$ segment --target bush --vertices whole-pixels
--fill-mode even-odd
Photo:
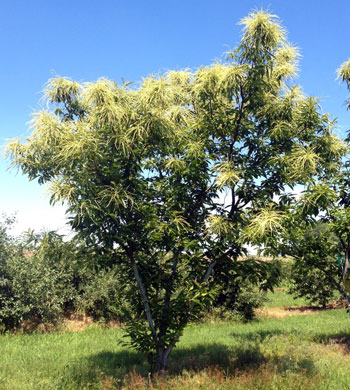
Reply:
[[[1,271],[0,276],[0,329],[7,329],[12,328],[16,325],[18,316],[16,308],[16,298],[13,291],[12,280],[12,275],[9,269],[8,265],[14,257],[15,253],[15,246],[14,241],[8,233],[9,230],[14,222],[14,218],[4,216],[0,222],[0,267]]]
[[[220,309],[226,315],[230,313],[241,316],[246,321],[253,319],[255,309],[261,307],[265,301],[266,297],[266,291],[278,285],[280,281],[280,262],[272,261],[268,262],[262,261],[256,258],[248,258],[233,262],[228,259],[219,264],[216,270],[218,280],[217,287],[219,292],[214,302],[213,306]]]
[[[14,329],[22,322],[28,320],[38,324],[49,322],[55,324],[62,320],[65,314],[79,310],[84,312],[97,320],[119,318],[121,314],[116,309],[117,283],[116,272],[108,268],[108,259],[106,259],[106,269],[94,269],[94,257],[102,255],[89,252],[79,241],[73,240],[65,242],[61,236],[53,232],[36,235],[32,232],[16,242],[6,235],[4,228],[0,233],[1,256],[0,258],[2,271],[0,281],[0,326],[5,329]]]
[[[81,287],[81,291],[76,305],[78,310],[83,312],[95,320],[106,321],[116,319],[123,320],[123,312],[118,304],[121,298],[120,295],[119,282],[116,268],[100,269],[99,272],[92,272],[87,275],[85,273],[85,280]]]
[[[326,273],[317,268],[311,267],[308,268],[304,262],[299,261],[295,261],[291,271],[289,286],[288,292],[297,298],[304,298],[312,305],[324,307],[330,302],[336,298],[339,294],[333,282],[331,281]],[[331,270],[335,265],[331,263],[336,263],[336,259],[330,257],[326,257],[322,260],[329,263],[330,267],[329,271],[336,279],[340,278],[336,271]]]
[[[40,323],[45,322],[55,323],[61,319],[67,306],[72,305],[77,296],[73,284],[75,269],[74,253],[70,245],[64,242],[60,236],[55,233],[51,232],[42,236],[37,242],[35,246],[27,240],[12,244],[12,256],[7,256],[2,265],[8,278],[7,291],[2,287],[2,294],[7,296],[0,309],[0,321],[6,329],[11,329],[17,326],[24,320],[29,320]]]
[[[261,290],[255,285],[250,282],[245,282],[239,278],[233,283],[231,285],[232,290],[219,294],[214,304],[214,311],[217,316],[224,319],[229,318],[238,318],[244,321],[249,321],[255,318],[255,309],[262,307],[266,299],[266,292]]]
[[[309,301],[312,305],[324,306],[335,298],[338,294],[339,280],[341,281],[342,272],[337,263],[337,258],[340,251],[339,246],[339,241],[332,231],[330,224],[319,222],[314,225],[307,228],[304,233],[295,238],[294,245],[298,248],[298,252],[294,254],[295,261],[293,262],[290,275],[289,292],[296,297],[302,297]]]
[[[280,282],[279,287],[283,287],[288,288],[290,285],[291,277],[294,266],[295,261],[291,258],[283,258],[280,262]]]

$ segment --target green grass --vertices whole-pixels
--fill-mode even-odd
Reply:
[[[279,289],[273,293],[268,291],[267,296],[267,300],[264,305],[264,307],[269,308],[283,307],[298,306],[302,306],[307,305],[310,303],[308,301],[302,298],[295,298],[291,295],[287,293],[287,289]]]
[[[7,335],[0,338],[0,349],[2,353],[0,360],[0,389],[72,389],[99,388],[98,384],[105,375],[113,375],[117,377],[122,377],[136,365],[142,370],[145,365],[143,357],[117,344],[122,334],[121,330],[93,327],[80,332],[36,334],[30,335]]]
[[[190,325],[172,355],[169,368],[170,375],[165,383],[159,384],[159,388],[220,389],[317,389],[350,389],[350,358],[338,349],[338,345],[328,345],[329,340],[350,335],[350,322],[345,311],[335,310],[302,316],[295,316],[282,319],[265,319],[246,324],[235,322]],[[147,381],[136,373],[147,376],[147,364],[143,356],[118,344],[123,332],[118,329],[93,327],[80,332],[56,333],[25,335],[5,335],[0,337],[0,390],[59,389],[104,389],[123,388],[121,384],[123,379],[129,384],[129,388],[146,389]],[[134,370],[134,374],[126,376]]]
[[[168,376],[151,385],[147,377],[148,366],[144,356],[119,344],[124,332],[120,329],[94,326],[79,332],[61,332],[41,334],[21,335],[8,334],[0,336],[0,390],[60,390],[163,389],[184,389],[291,390],[337,390],[350,389],[350,322],[345,310],[328,310],[306,315],[292,316],[280,319],[264,317],[248,323],[232,322],[218,322],[189,325],[170,359]],[[284,290],[280,289],[274,293],[269,293],[265,307],[270,308],[303,305],[307,303],[301,299],[295,300]],[[340,340],[344,345],[336,344]]]

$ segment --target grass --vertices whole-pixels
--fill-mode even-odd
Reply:
[[[264,307],[269,308],[285,307],[296,306],[302,306],[310,304],[305,299],[301,298],[294,298],[292,295],[288,294],[287,289],[277,289],[274,293],[270,292],[268,292],[267,296],[267,300],[264,305]]]
[[[221,322],[189,325],[170,359],[169,374],[165,379],[160,379],[152,387],[147,378],[147,364],[144,356],[118,344],[123,334],[121,329],[93,326],[83,331],[24,335],[7,334],[0,337],[0,390],[25,390],[134,389],[192,389],[301,390],[308,389],[327,390],[350,389],[350,322],[345,310],[328,310],[314,314],[277,319],[265,317],[247,324],[236,322]],[[284,291],[278,291],[269,304],[276,304],[283,300]]]

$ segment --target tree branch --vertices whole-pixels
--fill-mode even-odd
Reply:
[[[153,340],[156,341],[158,340],[156,331],[150,308],[149,303],[147,296],[146,291],[143,284],[142,279],[139,273],[138,269],[134,256],[133,252],[130,250],[128,252],[129,259],[130,259],[134,274],[136,280],[139,287],[146,315],[147,320],[152,334]]]
[[[177,250],[174,254],[173,259],[172,270],[171,275],[170,282],[167,286],[165,294],[164,302],[161,319],[159,329],[159,337],[161,337],[165,335],[167,328],[167,313],[170,303],[171,294],[173,289],[174,284],[177,271],[178,260],[180,254],[183,249],[183,247],[181,247],[177,249]]]

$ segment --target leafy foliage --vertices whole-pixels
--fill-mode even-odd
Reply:
[[[342,81],[346,83],[349,90],[350,90],[350,59],[349,59],[341,65],[341,66],[338,70],[338,78]],[[348,109],[350,109],[350,103],[349,99],[347,103],[348,105]]]
[[[17,327],[24,321],[30,321],[33,325],[41,323],[57,323],[61,321],[64,315],[73,312],[83,312],[98,320],[107,320],[113,318],[122,318],[122,311],[118,310],[117,297],[119,279],[115,277],[115,272],[106,265],[101,269],[103,262],[100,258],[101,267],[91,263],[91,256],[96,260],[100,255],[87,252],[80,246],[78,240],[64,241],[61,236],[53,232],[38,234],[31,231],[20,239],[15,240],[8,236],[4,236],[4,229],[2,235],[6,238],[8,250],[7,256],[2,259],[2,281],[0,287],[0,326],[5,329],[13,329]]]
[[[281,275],[280,264],[278,261],[270,261],[266,262],[255,258],[248,258],[246,259],[240,259],[233,265],[231,261],[222,261],[216,266],[212,283],[220,290],[213,303],[213,307],[225,311],[238,314],[246,321],[254,319],[254,309],[263,306],[266,290],[271,290],[279,284]]]
[[[0,267],[1,271],[0,278],[0,329],[8,327],[13,327],[16,322],[16,317],[11,315],[14,311],[15,297],[12,288],[12,276],[8,269],[7,264],[11,261],[14,256],[14,244],[13,240],[9,234],[10,229],[16,218],[3,216],[0,225]]]
[[[290,279],[291,286],[290,291],[297,296],[307,298],[311,303],[323,306],[333,299],[336,293],[340,293],[343,298],[348,300],[348,293],[345,283],[348,267],[350,249],[349,230],[350,213],[348,208],[347,181],[348,174],[346,166],[343,166],[336,177],[330,177],[326,180],[315,181],[306,188],[299,198],[291,202],[282,197],[279,201],[285,210],[286,217],[283,223],[283,229],[279,240],[271,242],[267,252],[276,255],[289,256],[295,259],[291,272]],[[344,261],[339,265],[338,256],[343,256]]]
[[[332,231],[329,224],[319,222],[314,226],[309,226],[306,230],[304,235],[299,235],[293,244],[303,253],[302,257],[297,257],[291,268],[289,284],[290,284],[289,292],[296,297],[304,297],[312,304],[320,306],[324,306],[335,298],[338,291],[336,284],[342,276],[342,270],[337,260],[339,249],[339,241]]]

